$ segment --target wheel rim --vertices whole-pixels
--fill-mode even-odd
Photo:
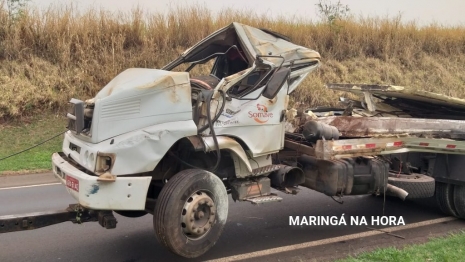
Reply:
[[[202,191],[197,191],[188,198],[183,207],[181,214],[182,221],[181,225],[183,232],[188,238],[195,239],[201,238],[207,234],[211,228],[215,220],[216,208],[215,204],[213,200],[206,192]]]

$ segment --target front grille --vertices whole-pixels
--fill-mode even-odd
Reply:
[[[131,101],[127,101],[110,104],[104,104],[102,107],[100,115],[101,119],[105,119],[119,117],[123,117],[125,116],[139,114],[141,105],[141,100],[135,100]]]
[[[62,152],[58,152],[59,155],[68,163],[79,170],[89,175],[95,176],[99,176],[88,170],[84,167],[82,166],[76,161],[70,157],[69,157]],[[64,172],[63,173],[64,175]]]

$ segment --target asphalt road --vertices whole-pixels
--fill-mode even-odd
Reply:
[[[344,213],[346,218],[353,216],[382,216],[384,207],[384,215],[402,217],[407,224],[443,217],[431,200],[412,202],[403,202],[394,198],[387,198],[383,206],[383,197],[363,196],[345,197],[342,205],[326,196],[304,188],[297,196],[288,196],[281,194],[284,198],[283,202],[254,206],[249,203],[235,203],[230,198],[230,211],[225,229],[219,241],[210,251],[199,259],[190,261],[200,261],[219,258],[261,250],[367,231],[366,226],[289,226],[289,216],[340,216]],[[172,254],[158,243],[154,235],[151,214],[138,218],[126,218],[116,215],[119,222],[116,229],[108,230],[95,223],[75,225],[70,222],[55,225],[35,230],[0,234],[0,261],[154,261],[182,261],[184,260]],[[61,184],[37,187],[13,189],[0,189],[0,215],[6,215],[62,209],[71,203],[75,203]]]

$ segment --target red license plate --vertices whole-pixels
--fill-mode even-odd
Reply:
[[[66,186],[71,189],[77,192],[79,192],[79,181],[76,179],[70,176],[66,175]]]

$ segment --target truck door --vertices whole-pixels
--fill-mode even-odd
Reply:
[[[262,69],[257,68],[228,89],[226,93],[228,98],[225,102],[225,106],[221,115],[214,125],[215,130],[217,134],[232,136],[241,140],[247,145],[254,156],[258,156],[275,152],[283,148],[284,142],[284,120],[283,115],[288,103],[288,89],[287,78],[281,81],[273,96],[266,97],[265,90],[267,86],[275,77],[277,70],[268,68]]]

